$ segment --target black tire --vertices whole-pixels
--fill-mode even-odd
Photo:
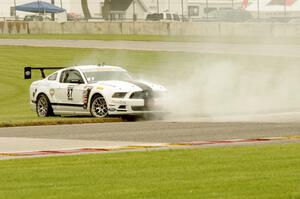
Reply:
[[[95,95],[91,101],[90,110],[91,115],[94,117],[101,118],[107,117],[108,115],[108,109],[107,104],[103,96],[99,95]]]
[[[51,106],[50,102],[48,98],[45,94],[40,94],[38,97],[36,105],[36,111],[38,116],[41,117],[46,117],[53,116],[53,110]]]
[[[141,121],[143,120],[142,116],[138,115],[122,115],[121,117],[124,121],[128,122],[132,122]]]

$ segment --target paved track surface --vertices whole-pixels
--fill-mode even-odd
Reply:
[[[292,57],[300,57],[300,45],[273,45],[267,44],[263,45],[259,44],[241,44],[219,43],[191,42],[155,42],[133,41],[107,41],[75,40],[41,40],[11,39],[0,39],[0,45],[30,46],[43,47],[61,47],[84,48],[107,49],[121,49],[134,50],[157,51],[184,52],[212,53],[221,54],[231,54],[254,55],[277,56]]]
[[[103,147],[101,148],[110,147],[123,147],[133,145],[141,145],[144,143],[128,142],[118,142],[90,140],[89,141],[85,140],[73,140],[67,139],[69,140],[61,139],[51,139],[29,138],[9,138],[5,137],[7,138],[0,138],[0,154],[3,153],[10,153],[34,151],[47,151],[65,149],[75,149],[88,147],[90,148],[94,148]]]
[[[300,135],[300,123],[211,123],[189,122],[172,122],[153,121],[149,122],[112,123],[97,124],[75,125],[49,126],[33,127],[0,128],[0,137],[18,137],[52,139],[61,139],[101,141],[122,142],[158,143],[172,143],[198,141],[213,140],[239,139],[254,138]]]

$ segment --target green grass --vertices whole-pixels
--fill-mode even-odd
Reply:
[[[240,67],[249,67],[247,68],[259,67],[263,71],[267,71],[276,67],[282,70],[290,65],[297,66],[300,60],[296,58],[273,58],[254,56],[228,55],[199,54],[195,53],[178,53],[139,51],[115,50],[76,49],[70,48],[44,48],[15,46],[0,46],[0,126],[6,126],[16,123],[22,124],[34,120],[43,121],[37,118],[36,114],[30,110],[29,103],[29,94],[28,90],[32,81],[40,78],[39,72],[34,73],[33,80],[23,80],[23,66],[31,66],[35,67],[40,66],[69,66],[83,64],[96,64],[105,62],[106,64],[123,66],[129,70],[137,78],[142,77],[155,82],[161,83],[165,85],[172,85],[175,83],[189,78],[193,71],[204,66],[228,63]],[[50,118],[53,123],[60,122],[64,119],[71,120],[70,118],[56,118]]]
[[[99,118],[81,117],[56,117],[46,118],[28,117],[28,118],[21,120],[15,120],[5,121],[0,123],[0,128],[3,127],[9,127],[28,126],[32,126],[51,125],[70,124],[79,124],[96,123],[115,122],[122,122],[123,120],[122,118],[118,117]]]
[[[62,198],[66,199],[87,198],[91,199],[96,198],[130,199],[139,198],[161,198],[180,199],[184,198],[227,199],[300,199],[300,144],[289,144],[287,145],[266,145],[242,147],[215,148],[184,150],[153,151],[111,154],[40,158],[34,159],[21,159],[0,161],[0,174],[1,178],[0,199],[39,198],[49,199]]]
[[[129,35],[123,34],[125,35],[111,34],[110,35],[104,34],[10,34],[0,34],[0,39],[48,39],[71,40],[94,40],[113,41],[117,40],[130,41],[152,41],[175,42],[210,42],[217,43],[246,43],[253,44],[251,43],[260,44],[264,43],[275,44],[300,44],[300,38],[295,37],[291,38],[279,37],[274,38],[270,37],[264,38],[266,37],[213,37],[191,36],[160,35],[135,35],[131,34]]]
[[[31,35],[25,34],[18,34],[13,35],[3,34],[1,36],[0,34],[0,39],[52,39],[73,40],[101,40],[110,41],[114,40],[135,41],[195,41],[190,38],[192,37],[178,36],[171,36],[149,35],[109,35],[103,34],[105,35],[97,34],[29,34]],[[199,41],[201,39],[197,37]]]

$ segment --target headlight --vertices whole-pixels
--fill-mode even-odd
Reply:
[[[112,98],[124,98],[125,97],[127,93],[125,92],[117,92],[113,94]]]

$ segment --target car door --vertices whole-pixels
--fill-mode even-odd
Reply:
[[[69,69],[69,70],[62,71],[60,78],[60,85],[58,91],[58,101],[59,101],[58,105],[62,107],[63,110],[72,111],[81,111],[83,108],[83,96],[84,88],[86,85],[84,80],[81,74],[78,70],[73,69]]]

